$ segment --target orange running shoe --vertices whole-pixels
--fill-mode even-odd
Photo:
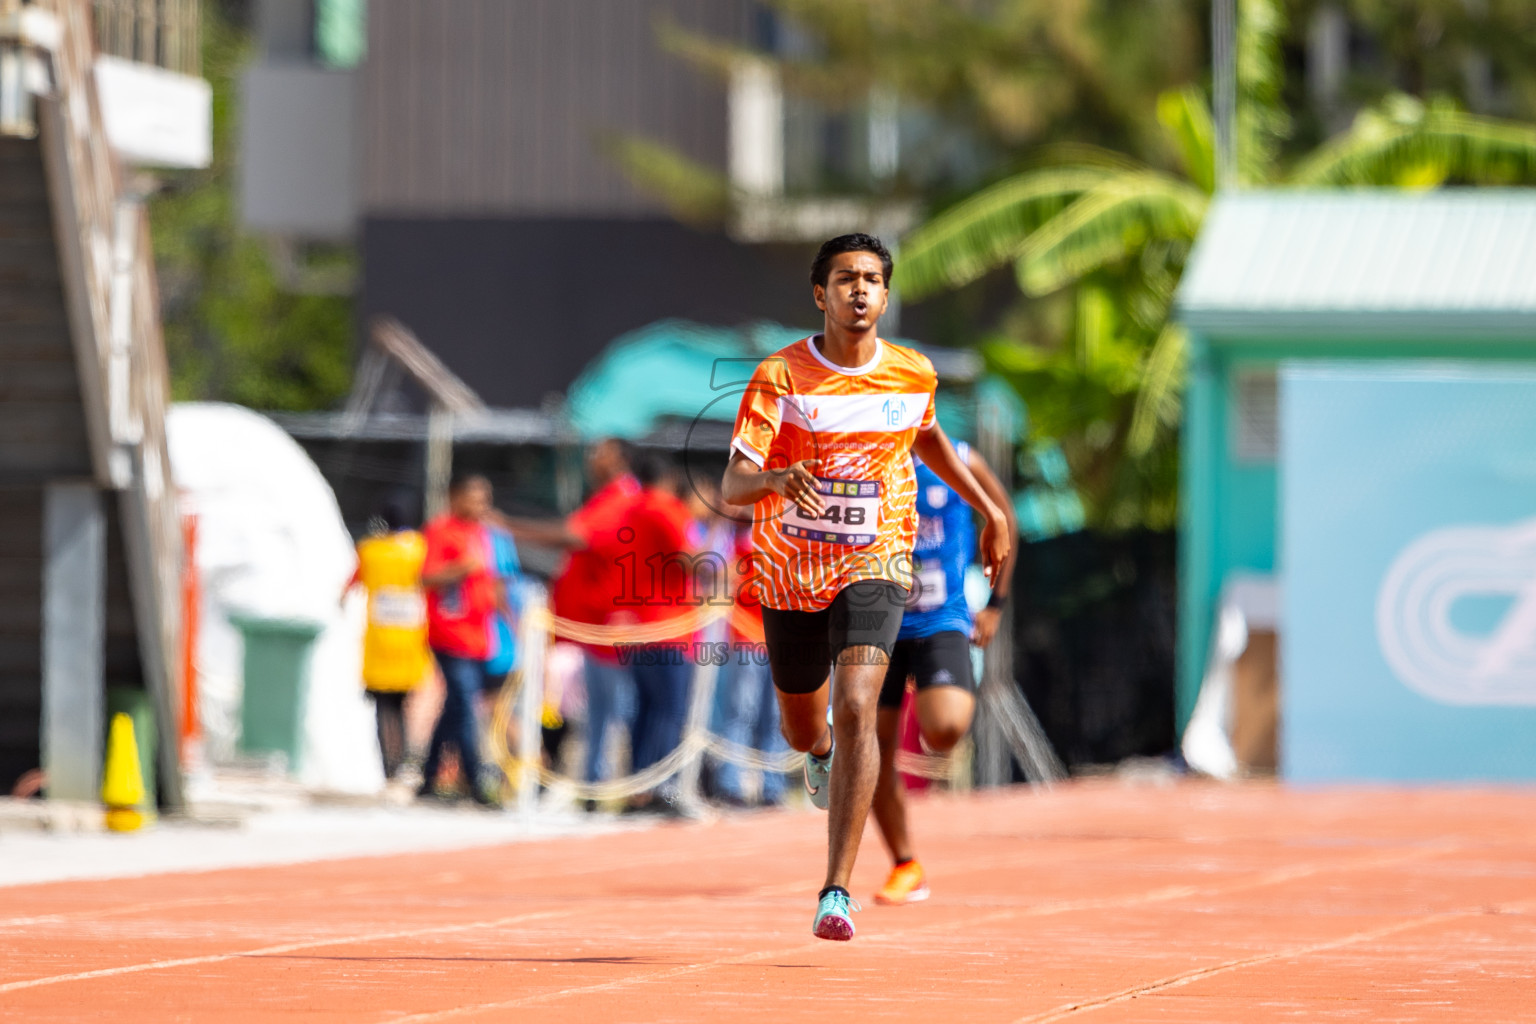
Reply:
[[[931,896],[925,874],[920,864],[915,859],[893,868],[885,884],[875,896],[876,902],[885,905],[895,906],[922,901]]]

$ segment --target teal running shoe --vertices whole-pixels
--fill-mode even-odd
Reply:
[[[863,909],[846,891],[839,889],[829,889],[821,895],[813,927],[813,934],[818,938],[834,941],[849,941],[855,933],[855,927],[851,919],[851,912]]]
[[[805,754],[804,775],[806,789],[814,806],[827,811],[829,804],[829,788],[832,760],[836,750],[830,750],[824,759],[808,752]]]

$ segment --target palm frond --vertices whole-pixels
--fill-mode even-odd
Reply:
[[[1075,352],[1077,372],[1106,395],[1124,398],[1135,394],[1140,387],[1146,339],[1125,317],[1125,288],[1121,283],[1106,279],[1083,282],[1075,290]]]
[[[1326,143],[1296,167],[1289,178],[1294,184],[1312,186],[1365,185],[1432,186],[1448,178],[1475,184],[1512,184],[1536,182],[1536,126],[1468,114],[1443,101],[1425,106],[1407,96],[1393,96],[1375,108],[1360,113],[1350,129]]]
[[[1021,286],[1028,294],[1045,295],[1107,265],[1121,262],[1153,238],[1192,239],[1200,226],[1209,198],[1206,193],[1186,182],[1152,170],[1117,175],[1088,191],[1030,235],[1022,247],[1015,269]]]
[[[1129,319],[1142,331],[1154,336],[1160,331],[1169,314],[1174,296],[1192,243],[1191,239],[1162,237],[1151,240],[1142,248],[1131,279],[1125,306]]]
[[[1286,17],[1282,0],[1238,0],[1237,37],[1237,69],[1236,154],[1239,179],[1243,184],[1258,185],[1271,179],[1280,142],[1290,134],[1291,120],[1283,101],[1284,73],[1282,46],[1286,25]]]
[[[1086,164],[1029,171],[1001,181],[929,220],[906,237],[902,244],[900,273],[895,279],[905,299],[918,299],[943,289],[962,286],[1017,258],[1030,234],[1083,193],[1126,171],[1108,160],[1101,164]]]
[[[1157,98],[1157,119],[1172,135],[1177,145],[1185,171],[1197,187],[1208,192],[1214,191],[1214,129],[1209,107],[1202,92],[1196,86],[1186,86],[1179,89],[1166,91]]]
[[[1037,170],[1067,166],[1086,166],[1128,171],[1143,168],[1144,164],[1122,153],[1089,143],[1070,141],[1044,143],[1031,149],[1024,165],[1024,169]]]
[[[1181,413],[1181,383],[1187,356],[1187,335],[1177,323],[1168,322],[1158,337],[1147,359],[1127,438],[1127,452],[1134,457],[1143,457],[1152,450],[1160,426],[1176,426]]]
[[[685,28],[670,18],[659,17],[653,20],[653,30],[660,49],[684,60],[700,70],[728,80],[742,61],[769,59],[767,55],[743,46]]]
[[[1113,337],[1117,319],[1115,301],[1106,288],[1085,284],[1075,291],[1075,346],[1078,365],[1083,371],[1095,368]]]
[[[719,224],[729,215],[731,194],[729,180],[725,174],[709,166],[696,162],[669,146],[646,139],[629,136],[619,136],[608,140],[605,149],[637,187],[661,200],[678,220],[697,227],[709,227]]]
[[[1052,362],[1053,356],[1050,351],[1016,342],[1010,339],[997,339],[984,343],[980,349],[989,370],[1010,376],[1042,372]]]

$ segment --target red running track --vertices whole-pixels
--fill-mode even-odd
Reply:
[[[1536,1021],[1536,793],[1513,790],[1290,790],[1272,785],[1139,787],[1089,781],[1042,793],[1018,791],[919,800],[913,815],[934,898],[907,909],[865,905],[853,943],[817,942],[808,932],[824,854],[822,820],[811,812],[751,814],[710,824],[451,852],[0,889],[0,1019],[8,1021],[731,1021],[1227,1021]],[[856,877],[857,896],[867,897],[884,875],[885,855],[871,832]]]

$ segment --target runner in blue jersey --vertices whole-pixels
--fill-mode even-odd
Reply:
[[[973,618],[964,593],[966,572],[977,554],[971,508],[914,455],[919,525],[913,552],[914,579],[879,700],[877,727],[880,755],[880,772],[872,809],[895,866],[875,899],[893,906],[925,899],[930,895],[925,873],[916,859],[907,826],[904,786],[894,763],[900,740],[901,706],[909,677],[916,682],[915,710],[922,742],[933,753],[947,753],[962,739],[971,724],[976,699],[969,645],[986,646],[995,635],[1010,584],[1013,550],[996,575],[988,605]],[[1018,533],[1010,499],[997,477],[967,444],[957,443],[956,450],[989,498],[1005,512],[1011,537]]]

